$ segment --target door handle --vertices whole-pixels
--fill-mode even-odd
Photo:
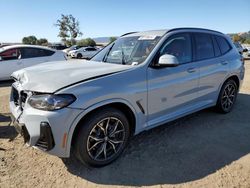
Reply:
[[[196,72],[196,69],[194,68],[188,68],[187,71],[188,73],[192,73]]]
[[[224,60],[225,61],[221,61],[222,66],[223,65],[227,65],[228,63],[228,61]]]

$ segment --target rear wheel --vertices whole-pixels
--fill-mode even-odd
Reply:
[[[238,87],[236,83],[233,79],[231,79],[224,83],[220,92],[216,107],[219,112],[223,113],[227,113],[231,111],[233,107],[237,97],[238,91]]]
[[[128,141],[129,137],[129,124],[127,119],[125,115],[120,111],[116,109],[112,108],[106,108],[108,109],[103,109],[94,113],[83,122],[79,133],[76,140],[74,148],[74,152],[77,158],[82,162],[88,165],[93,166],[103,166],[108,164],[112,162],[120,156],[126,145]]]

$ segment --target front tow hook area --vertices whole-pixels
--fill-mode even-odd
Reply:
[[[41,122],[40,125],[40,136],[36,144],[36,146],[37,146],[41,149],[45,151],[48,151],[52,149],[55,145],[55,144],[51,128],[48,122]]]
[[[20,124],[15,121],[15,122],[12,123],[15,128],[15,129],[24,139],[24,143],[28,143],[30,139],[30,136],[26,127],[25,124]]]

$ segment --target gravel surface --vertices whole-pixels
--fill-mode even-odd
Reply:
[[[141,186],[166,187],[250,187],[250,72],[250,61],[246,61],[246,76],[235,106],[232,112],[226,115],[218,114],[210,109],[202,111],[168,124],[140,134],[132,139],[122,156],[112,164],[106,167],[98,169],[84,167],[79,162],[74,159],[63,160],[57,157],[49,155],[23,144],[22,138],[17,134],[12,126],[8,126],[10,120],[9,116],[8,101],[11,82],[0,82],[0,187],[101,187],[136,187]]]

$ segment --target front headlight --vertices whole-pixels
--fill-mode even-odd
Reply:
[[[50,94],[42,94],[40,95],[35,95],[31,96],[28,100],[29,105],[37,109],[48,111],[58,110],[70,105],[71,104],[76,100],[76,97],[74,95],[68,94],[60,94],[56,95]]]

